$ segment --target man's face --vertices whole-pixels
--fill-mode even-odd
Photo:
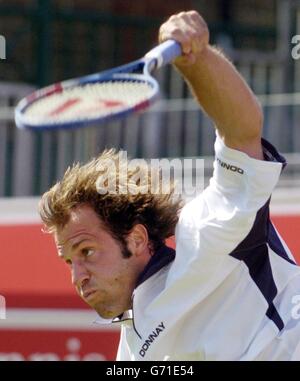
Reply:
[[[149,260],[149,254],[147,251],[145,242],[143,243],[143,230],[138,228],[128,241],[128,248],[132,254],[130,258],[124,258],[122,255],[122,249],[117,240],[101,226],[101,222],[95,211],[90,207],[85,205],[78,207],[72,211],[69,221],[64,227],[55,233],[55,240],[59,256],[70,266],[72,277],[72,281],[83,300],[96,310],[99,315],[104,318],[114,318],[130,308],[131,308],[131,299],[137,278]]]

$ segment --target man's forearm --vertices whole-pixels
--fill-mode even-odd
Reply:
[[[227,144],[233,146],[247,140],[255,139],[261,132],[263,116],[260,106],[256,98],[246,83],[231,63],[225,58],[223,54],[214,47],[208,46],[202,53],[193,65],[175,65],[185,78],[189,85],[194,95],[206,113],[213,119],[220,134],[224,139]]]

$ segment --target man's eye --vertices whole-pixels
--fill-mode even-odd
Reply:
[[[70,259],[66,259],[65,261],[67,265],[72,265],[72,261]]]
[[[81,250],[82,254],[86,257],[87,257],[91,256],[94,252],[93,250],[88,248],[85,248]]]

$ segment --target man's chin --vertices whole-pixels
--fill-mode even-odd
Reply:
[[[91,300],[87,300],[84,298],[81,299],[90,307],[95,310],[100,317],[104,319],[111,320],[121,315],[122,315],[123,312],[114,311],[107,308],[97,301],[95,299],[91,298]]]
[[[96,311],[99,316],[104,319],[111,320],[123,314],[123,311],[118,310],[114,309],[107,308],[106,306],[101,305],[97,304],[99,305],[94,305],[92,308]]]
[[[100,310],[97,308],[93,307],[99,316],[103,319],[111,320],[113,319],[117,316],[119,316],[114,313],[109,311],[103,311],[102,309]]]

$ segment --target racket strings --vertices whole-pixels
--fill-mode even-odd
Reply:
[[[62,91],[40,99],[33,103],[24,111],[27,121],[32,124],[44,122],[51,123],[67,122],[75,120],[83,120],[94,119],[98,117],[104,117],[117,112],[135,107],[150,98],[153,94],[153,86],[149,82],[126,80],[126,79],[86,84],[65,89]]]

